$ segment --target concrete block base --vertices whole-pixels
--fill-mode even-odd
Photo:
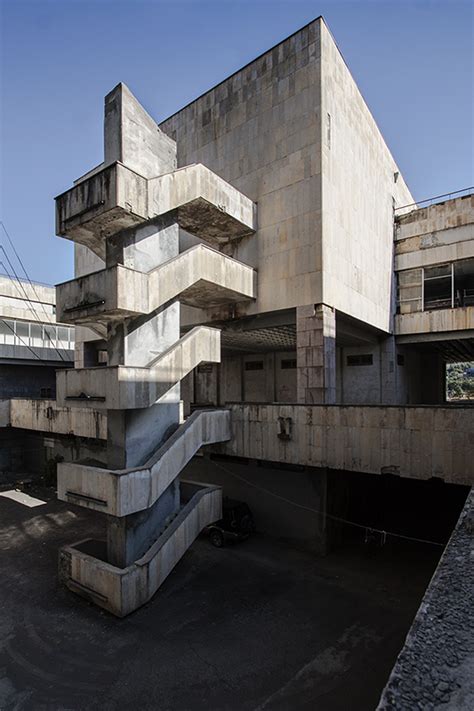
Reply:
[[[158,539],[141,558],[125,568],[117,568],[106,561],[106,542],[85,540],[61,549],[59,555],[59,578],[69,589],[119,617],[124,617],[137,609],[151,599],[166,578],[199,534],[206,526],[222,517],[222,488],[199,483],[189,482],[181,482],[182,508],[172,522]]]

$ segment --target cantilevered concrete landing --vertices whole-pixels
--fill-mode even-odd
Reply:
[[[252,201],[231,185],[201,164],[190,165],[176,171],[148,179],[117,161],[87,178],[56,198],[56,234],[85,245],[104,260],[106,239],[120,231],[176,210],[177,221],[182,227],[213,245],[219,245],[255,232],[257,227],[256,206]]]
[[[121,320],[127,317],[150,313],[178,296],[181,303],[202,308],[218,305],[238,302],[256,298],[256,271],[251,267],[227,256],[207,246],[201,244],[186,250],[173,259],[146,273],[119,265],[65,282],[57,286],[57,317],[60,322],[95,326],[98,321],[106,323]]]

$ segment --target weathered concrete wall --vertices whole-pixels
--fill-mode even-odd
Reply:
[[[397,243],[397,254],[408,251],[414,251],[437,246],[438,243],[445,244],[449,242],[451,235],[466,234],[462,231],[453,233],[444,231],[459,228],[466,225],[474,225],[474,194],[452,199],[422,208],[416,208],[405,214],[397,216],[395,236]],[[403,244],[400,240],[414,240]]]
[[[295,463],[321,468],[340,469],[377,474],[387,472],[410,478],[425,479],[439,477],[450,483],[469,485],[474,484],[474,408],[395,407],[272,405],[230,404],[233,437],[228,444],[218,446],[219,451],[231,455],[277,462]],[[286,430],[291,434],[288,440],[279,438],[280,418],[290,418],[291,422],[286,421]]]
[[[472,331],[474,328],[474,306],[467,306],[450,309],[442,309],[397,315],[395,319],[395,333],[398,335],[412,335],[436,333],[448,333],[454,331]]]
[[[258,203],[258,231],[256,237],[246,237],[225,250],[240,260],[259,269],[259,290],[257,303],[239,306],[238,313],[255,313],[322,301],[320,227],[321,223],[320,146],[320,77],[319,24],[317,20],[239,71],[161,124],[161,128],[178,142],[178,164],[203,163]]]
[[[8,400],[0,400],[0,427],[9,427],[45,433],[69,435],[73,434],[79,437],[94,439],[106,439],[107,433],[107,427],[106,414],[97,410],[65,407],[59,407],[55,400],[41,399],[34,400],[26,399],[12,399]]]
[[[0,362],[0,398],[41,397],[44,389],[50,389],[49,397],[54,397],[56,390],[56,371],[54,366],[34,365],[23,365],[5,364]]]
[[[474,491],[471,490],[460,518],[431,581],[379,703],[378,711],[421,708],[428,709],[446,708],[461,711],[468,711],[474,707],[474,677],[472,671],[472,663],[474,656],[474,621],[472,613],[472,601],[474,597],[474,568],[472,559],[474,538]]]
[[[326,25],[321,21],[321,76],[322,168],[323,302],[387,332],[391,329],[391,283],[393,263],[393,201],[400,206],[414,201],[401,176],[395,181],[395,175],[399,170]]]

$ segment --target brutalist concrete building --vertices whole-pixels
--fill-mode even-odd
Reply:
[[[75,279],[57,287],[58,320],[76,327],[75,368],[57,375],[56,428],[77,428],[78,439],[98,441],[93,457],[61,463],[58,468],[59,498],[101,512],[107,521],[107,541],[81,541],[61,551],[61,575],[70,588],[120,616],[149,600],[201,530],[221,515],[222,493],[250,502],[260,529],[322,553],[344,534],[341,517],[355,519],[365,511],[360,492],[382,488],[393,509],[404,511],[411,534],[426,538],[427,521],[411,511],[431,496],[437,521],[447,501],[463,502],[474,479],[474,411],[466,405],[446,403],[445,364],[474,360],[474,198],[470,190],[417,205],[322,17],[318,18],[158,125],[122,83],[105,96],[104,160],[56,199],[57,235],[75,241]],[[25,411],[12,401],[10,425]],[[373,527],[388,529],[392,508]],[[452,530],[460,508],[446,517],[446,530]]]

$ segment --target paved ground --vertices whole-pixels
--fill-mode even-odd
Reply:
[[[81,509],[69,507],[54,500],[35,508],[0,496],[0,709],[57,710],[126,709],[234,711],[358,710],[374,709],[435,565],[437,551],[424,548],[384,549],[371,557],[358,548],[322,559],[288,549],[258,536],[241,545],[221,550],[212,548],[207,540],[198,540],[148,606],[120,621],[61,588],[55,579],[58,546],[100,532],[95,519]]]

